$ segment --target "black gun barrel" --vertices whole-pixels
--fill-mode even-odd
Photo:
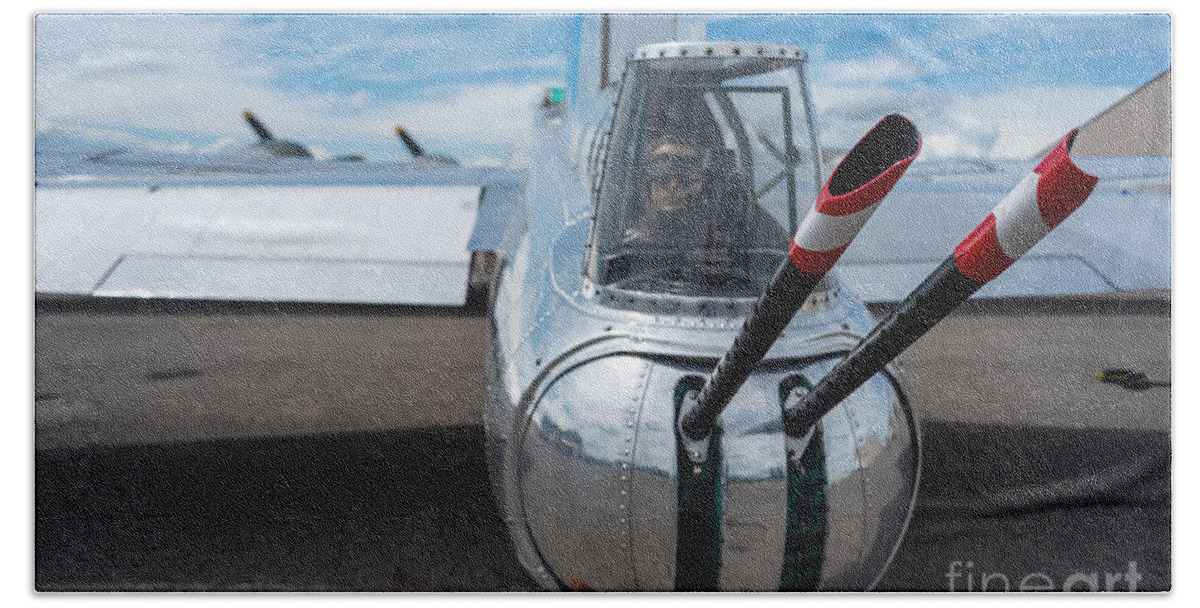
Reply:
[[[709,436],[715,421],[774,343],[816,285],[846,249],[878,205],[899,179],[920,150],[920,135],[911,121],[901,115],[889,115],[874,126],[845,157],[832,174],[789,246],[789,258],[783,261],[732,344],[694,399],[687,399],[679,420],[679,432],[689,440],[699,441]]]
[[[1091,193],[1098,180],[1077,167],[1068,155],[1077,131],[1072,131],[1020,184],[1004,197],[991,213],[961,242],[952,254],[886,317],[794,407],[786,412],[784,424],[787,435],[801,438],[829,411],[928,331],[985,284],[999,275],[1083,203]]]

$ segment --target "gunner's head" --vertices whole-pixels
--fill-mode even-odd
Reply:
[[[681,209],[699,196],[703,181],[705,154],[695,146],[681,141],[664,138],[655,142],[650,146],[647,158],[647,177],[649,184],[649,196],[652,209],[659,211],[675,211]]]

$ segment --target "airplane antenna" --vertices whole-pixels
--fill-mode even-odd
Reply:
[[[1076,130],[1068,134],[1059,144],[1028,176],[1000,201],[990,214],[960,243],[952,254],[910,294],[807,394],[790,397],[785,404],[785,431],[790,438],[803,437],[829,411],[918,339],[985,284],[996,277],[1058,225],[1087,199],[1099,179],[1077,168],[1069,156]]]
[[[782,332],[816,285],[846,249],[881,201],[901,177],[918,153],[921,145],[920,135],[911,121],[901,115],[889,115],[876,124],[852,149],[833,172],[809,214],[804,219],[789,247],[789,259],[783,261],[728,351],[699,391],[691,391],[683,397],[678,424],[680,437],[693,464],[703,463],[707,457],[707,445],[715,420]]]

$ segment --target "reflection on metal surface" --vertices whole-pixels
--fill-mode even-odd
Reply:
[[[675,589],[678,581],[676,569],[678,468],[673,431],[674,392],[680,380],[705,371],[703,362],[688,364],[622,351],[633,342],[621,339],[593,345],[585,358],[569,357],[544,375],[524,435],[514,435],[512,469],[504,471],[518,495],[509,494],[508,511],[528,539],[526,560],[545,570],[544,582],[554,589],[573,576],[600,590]],[[825,419],[822,442],[828,531],[820,579],[821,589],[866,589],[880,576],[902,534],[915,487],[914,427],[887,378],[878,375]],[[811,549],[787,551],[788,461],[782,427],[764,431],[762,420],[779,416],[778,386],[797,372],[817,379],[831,366],[828,360],[784,370],[759,372],[723,415],[720,590],[773,590],[784,580],[803,578],[803,571],[787,575],[784,556],[807,556],[798,567],[813,568]]]

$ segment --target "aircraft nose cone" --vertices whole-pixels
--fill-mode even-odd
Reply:
[[[675,435],[675,400],[688,383],[707,374],[708,366],[666,362],[625,353],[601,356],[547,377],[547,387],[531,408],[526,429],[510,445],[506,458],[507,482],[515,485],[505,498],[516,545],[527,547],[553,578],[549,584],[572,589],[572,581],[597,590],[675,590],[680,567],[689,568],[688,543],[680,543],[680,468]],[[915,481],[914,440],[908,417],[897,411],[896,395],[882,375],[847,400],[851,412],[832,414],[823,426],[822,470],[827,478],[819,507],[833,540],[798,549],[822,557],[823,584],[838,589],[866,589],[883,568],[902,531]],[[789,534],[789,471],[781,419],[780,383],[800,370],[774,370],[754,373],[721,417],[721,512],[712,514],[720,523],[715,542],[719,544],[719,588],[726,590],[779,590]],[[819,364],[802,371],[818,378],[826,369]]]

